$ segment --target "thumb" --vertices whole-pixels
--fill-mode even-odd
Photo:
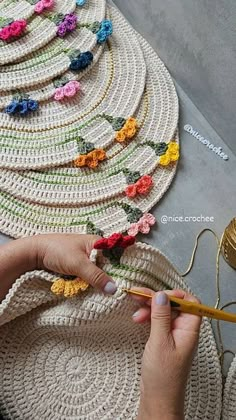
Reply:
[[[109,294],[113,294],[117,291],[117,287],[115,283],[111,277],[110,277],[102,270],[89,260],[87,256],[85,255],[81,258],[80,263],[79,272],[79,276],[89,283],[91,285],[96,288],[102,289],[105,293]]]
[[[151,314],[151,328],[150,339],[156,347],[161,344],[169,338],[169,334],[171,330],[171,309],[169,299],[167,294],[163,292],[159,292],[154,295],[152,299]]]

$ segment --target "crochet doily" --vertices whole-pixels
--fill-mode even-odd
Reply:
[[[143,285],[158,291],[167,288],[182,288],[186,290],[186,285],[170,262],[158,250],[140,243],[127,249],[121,259],[120,265],[115,267],[102,257],[98,259],[99,266],[111,275],[118,285],[118,290],[115,296],[109,297],[91,289],[75,298],[58,300],[49,290],[54,276],[41,272],[29,273],[17,280],[0,307],[0,369],[1,373],[0,390],[0,406],[3,414],[8,418],[21,418],[32,420],[32,412],[35,420],[48,419],[66,419],[77,418],[81,420],[96,419],[136,419],[139,400],[139,384],[142,352],[149,334],[149,325],[135,325],[131,318],[136,306],[134,302],[121,291],[121,287],[129,287],[133,285]],[[185,409],[185,420],[205,419],[212,420],[220,420],[221,404],[221,372],[214,339],[209,322],[203,319],[198,350],[193,363],[186,394]]]
[[[156,155],[155,146],[162,145],[172,140],[178,145],[178,134],[176,130],[178,121],[178,100],[173,83],[166,68],[147,42],[137,35],[116,9],[109,7],[109,14],[113,22],[114,32],[100,57],[99,61],[81,80],[84,93],[64,105],[49,101],[42,105],[35,115],[23,120],[16,117],[5,116],[1,121],[0,142],[2,146],[0,166],[19,170],[18,172],[7,169],[0,169],[0,225],[2,231],[16,237],[30,234],[48,232],[76,232],[85,233],[88,219],[107,234],[128,229],[132,222],[128,220],[124,205],[138,208],[143,213],[149,211],[160,199],[171,183],[176,170],[176,161],[165,167],[159,164],[161,156]],[[78,155],[78,135],[95,147],[105,149],[108,158],[95,169],[66,167],[35,171],[30,170],[20,171],[21,168],[39,168],[55,166],[73,161]],[[138,122],[140,128],[135,138],[125,144],[114,141],[115,132],[111,124],[104,117],[104,113],[112,116],[128,118],[132,114]],[[140,176],[151,174],[154,186],[147,195],[140,195],[131,199],[124,194],[127,184],[127,170],[133,173],[139,171]]]
[[[33,98],[36,92],[36,99],[45,100],[50,96],[51,88],[50,83],[52,79],[59,76],[69,69],[70,64],[69,51],[75,49],[83,51],[93,51],[95,64],[103,49],[103,45],[97,45],[97,39],[95,34],[85,27],[75,29],[63,38],[57,37],[50,42],[45,46],[27,56],[24,60],[19,63],[6,65],[1,69],[0,78],[0,107],[5,106],[9,99],[10,91],[19,89],[23,92],[29,93]],[[82,8],[76,8],[74,14],[77,16],[79,24],[90,24],[97,21],[102,21],[105,17],[106,11],[105,0],[90,0],[88,4]],[[12,43],[12,48],[15,48],[15,43]],[[25,42],[23,37],[20,42]],[[72,77],[70,72],[67,77]],[[45,82],[48,82],[49,86],[45,85]],[[80,74],[76,77],[80,78]]]
[[[43,15],[34,14],[28,21],[28,24],[24,36],[12,42],[8,42],[0,41],[0,65],[4,64],[24,58],[28,54],[41,48],[53,39],[57,34],[57,27],[54,22]],[[15,3],[15,7],[0,10],[0,14],[1,18],[5,18],[20,19],[28,17],[27,11],[24,17],[24,11],[21,15],[20,10],[29,10],[24,8],[26,1],[17,0]],[[71,13],[76,9],[76,0],[57,0],[53,9],[53,13],[58,14],[63,14],[63,15]],[[29,7],[30,13],[31,15],[31,9]]]

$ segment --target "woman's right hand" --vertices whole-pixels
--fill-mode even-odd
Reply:
[[[137,289],[152,295],[151,309],[149,305],[150,300],[138,297],[138,300],[145,305],[138,310],[133,318],[135,322],[141,323],[151,319],[151,329],[150,336],[145,348],[142,363],[141,386],[141,394],[138,420],[184,420],[184,404],[186,385],[198,339],[201,322],[201,318],[197,316],[176,311],[176,316],[173,318],[168,295],[172,295],[179,298],[195,302],[199,302],[196,298],[180,290],[169,291],[156,293],[148,289]]]

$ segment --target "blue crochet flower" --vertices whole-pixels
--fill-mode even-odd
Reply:
[[[5,112],[9,114],[14,114],[19,113],[20,116],[23,116],[27,115],[29,111],[36,111],[38,108],[38,102],[32,99],[29,99],[25,97],[21,96],[19,96],[19,99],[13,99],[9,105],[5,108]]]
[[[85,4],[87,0],[76,0],[76,5],[79,6],[83,6]]]
[[[11,100],[13,101],[6,107],[4,111],[5,111],[5,113],[9,114],[13,114],[17,112],[18,111],[19,101],[15,100]]]
[[[19,103],[20,115],[22,115],[23,116],[27,114],[28,112],[28,102],[27,100],[23,100]]]
[[[104,43],[107,39],[109,36],[104,30],[100,29],[97,33],[96,36],[97,34],[97,42],[100,44]]]
[[[85,69],[86,68],[92,63],[93,59],[93,55],[91,52],[87,51],[87,52],[82,53],[76,58],[71,59],[70,70],[76,71],[80,71]]]
[[[109,20],[103,20],[101,23],[99,31],[96,33],[97,37],[97,42],[100,44],[104,43],[112,33],[113,31],[113,26],[111,21]]]
[[[103,20],[101,23],[101,29],[104,30],[105,30],[105,32],[109,35],[111,35],[113,32],[113,26],[111,21],[109,20]]]
[[[39,106],[37,101],[32,99],[29,99],[28,102],[28,109],[31,111],[35,111],[38,109],[38,105]]]

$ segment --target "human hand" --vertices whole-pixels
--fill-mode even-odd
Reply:
[[[142,323],[151,319],[151,329],[150,336],[145,348],[142,362],[141,385],[141,394],[138,420],[177,420],[184,419],[184,403],[186,386],[196,346],[197,346],[201,322],[201,318],[197,316],[185,313],[175,311],[171,311],[168,295],[172,295],[179,298],[191,301],[198,302],[196,298],[180,290],[176,290],[156,293],[148,289],[142,288],[137,288],[145,293],[152,294],[153,296],[152,300],[138,297],[132,297],[142,303],[147,304],[142,307],[134,314],[133,318],[136,323]]]
[[[0,247],[0,302],[4,299],[15,280],[28,271],[39,269],[53,271],[60,274],[73,275],[81,278],[95,287],[102,289],[105,293],[112,294],[116,292],[116,286],[114,282],[108,275],[89,260],[89,256],[94,244],[100,237],[91,235],[65,234],[48,234],[28,237],[8,242],[7,244]]]
[[[93,235],[65,234],[52,234],[48,235],[40,235],[35,237],[38,266],[42,269],[52,271],[57,273],[76,276],[81,278],[94,287],[98,288],[109,294],[114,294],[117,289],[115,282],[103,271],[89,260],[89,256],[95,243],[100,237]]]

